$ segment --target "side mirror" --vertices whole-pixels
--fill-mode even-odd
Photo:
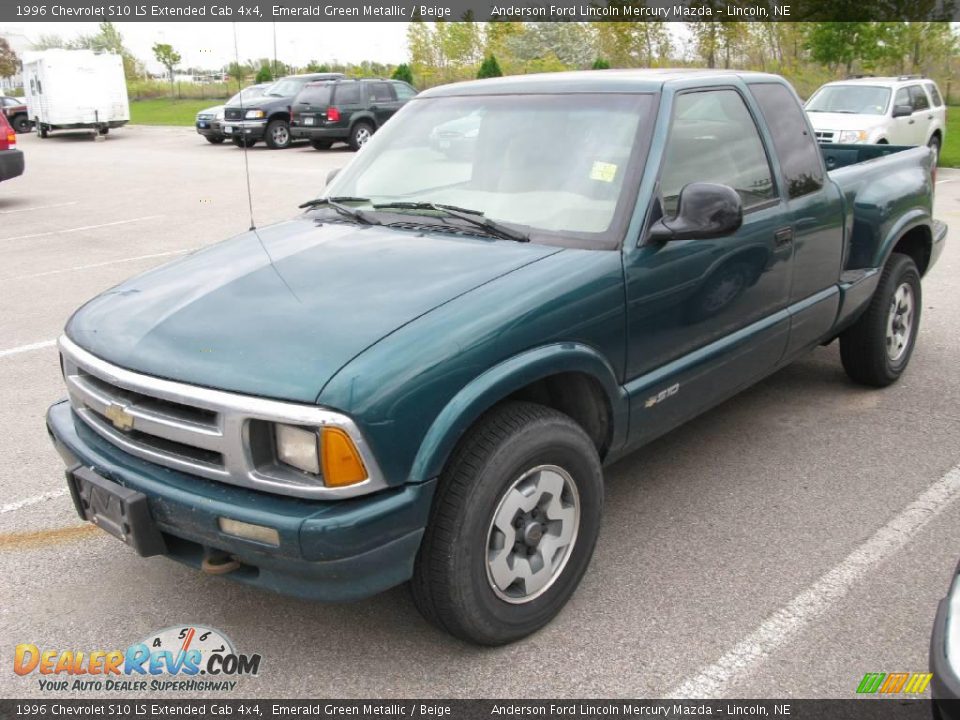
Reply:
[[[711,183],[695,182],[682,187],[678,200],[678,208],[676,216],[672,218],[662,218],[654,223],[649,230],[648,237],[652,241],[662,242],[691,239],[708,239],[726,236],[741,228],[743,215],[742,202],[738,193],[729,186]]]
[[[892,116],[895,118],[900,117],[911,116],[913,113],[913,109],[912,105],[906,104],[900,104],[894,106]]]
[[[340,168],[336,168],[329,171],[327,175],[325,185],[329,185],[340,171]]]

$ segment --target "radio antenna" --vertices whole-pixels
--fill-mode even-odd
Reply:
[[[243,154],[248,200],[248,206],[250,226],[249,231],[255,231],[256,227],[254,219],[248,155],[248,143],[243,131],[240,135]],[[239,57],[237,31],[236,22],[232,22],[235,53],[235,66],[238,76],[238,83],[239,101],[241,113],[241,123],[245,118],[245,111],[242,94],[243,89],[242,84],[243,84]]]

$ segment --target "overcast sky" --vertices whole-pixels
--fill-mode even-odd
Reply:
[[[276,23],[277,59],[301,66],[314,59],[321,62],[335,60],[354,62],[366,59],[396,64],[407,60],[406,33],[407,22],[280,22]],[[155,73],[163,69],[154,59],[151,47],[156,42],[170,43],[182,56],[182,66],[218,68],[234,59],[233,23],[227,22],[116,22],[126,46]],[[237,22],[236,26],[240,60],[273,56],[273,22]],[[29,23],[5,24],[3,31],[19,32],[32,39],[44,34],[58,34],[66,38],[97,33],[97,23],[82,22],[58,23]]]

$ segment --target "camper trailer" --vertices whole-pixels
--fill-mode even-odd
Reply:
[[[23,76],[29,116],[39,136],[44,139],[51,131],[86,129],[105,136],[111,128],[119,127],[129,122],[129,106],[122,58],[116,54],[98,53],[88,50],[69,50],[56,49],[24,53]]]

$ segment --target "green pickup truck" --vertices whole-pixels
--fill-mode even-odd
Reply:
[[[603,467],[770,374],[809,350],[838,338],[844,367],[854,381],[882,388],[904,373],[918,335],[922,280],[942,251],[947,227],[931,218],[936,167],[928,147],[818,145],[794,91],[779,76],[725,71],[630,70],[511,77],[433,88],[410,101],[298,217],[230,239],[132,279],[89,301],[70,318],[59,344],[69,399],[50,407],[46,425],[67,466],[67,482],[79,514],[147,556],[159,554],[258,587],[328,602],[363,598],[409,580],[417,606],[434,625],[472,642],[495,645],[520,639],[546,624],[571,597],[589,564],[602,518]]]

